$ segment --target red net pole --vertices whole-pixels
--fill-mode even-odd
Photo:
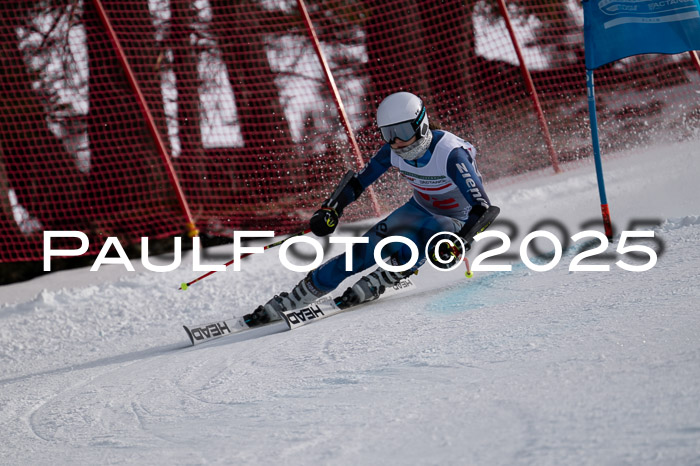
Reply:
[[[159,154],[165,166],[169,181],[175,192],[179,205],[186,220],[186,226],[190,237],[198,236],[199,233],[182,189],[164,142],[156,126],[155,121],[127,58],[123,48],[116,34],[107,14],[105,9],[100,0],[93,0],[93,3],[115,51],[119,61],[126,75],[128,81],[136,97],[142,114],[145,119],[150,133],[153,138]]]
[[[699,73],[700,71],[700,58],[698,57],[698,53],[695,51],[690,51],[691,58],[695,67],[696,68]]]
[[[302,15],[307,29],[320,63],[328,86],[334,99],[340,118],[351,144],[359,169],[364,165],[364,161],[360,149],[350,125],[349,120],[333,76],[320,46],[318,38],[303,0],[297,0],[298,7]],[[368,191],[374,211],[374,215],[379,215],[381,211],[374,191],[371,186]]]
[[[555,173],[561,173],[557,155],[554,149],[552,141],[535,86],[528,68],[525,63],[519,43],[516,36],[505,4],[505,0],[498,0],[499,9],[504,19],[514,48],[519,61],[521,72],[526,83],[527,88],[533,102],[534,109],[537,115],[539,123],[547,145],[551,162]]]

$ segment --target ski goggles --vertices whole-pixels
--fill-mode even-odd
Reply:
[[[426,111],[424,105],[416,119],[398,123],[391,125],[380,127],[382,138],[385,142],[391,144],[397,138],[405,143],[417,134]]]

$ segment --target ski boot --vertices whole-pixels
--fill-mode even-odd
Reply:
[[[340,297],[336,299],[336,304],[339,308],[344,309],[363,303],[378,299],[385,291],[387,287],[392,287],[401,280],[416,272],[412,270],[401,272],[390,272],[379,267],[377,270],[363,277],[351,287],[348,288]]]
[[[282,311],[297,309],[308,305],[314,302],[326,294],[314,285],[311,278],[311,273],[300,281],[290,293],[284,292],[275,296],[264,305],[258,306],[253,313],[244,315],[243,319],[248,326],[251,327],[276,321],[282,319]]]

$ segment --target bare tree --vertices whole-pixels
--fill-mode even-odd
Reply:
[[[533,2],[525,0],[515,0],[507,4],[513,6],[514,17],[526,20],[531,17],[537,18],[538,24],[533,29],[535,38],[528,45],[539,47],[549,58],[554,66],[563,66],[574,63],[584,64],[584,46],[581,26],[577,24],[571,9],[569,0],[546,0],[538,2]],[[580,4],[575,6],[580,8]]]
[[[246,145],[259,146],[263,140],[270,146],[283,146],[292,142],[289,129],[280,100],[279,91],[267,55],[265,35],[272,32],[261,19],[269,16],[269,12],[264,9],[256,1],[240,1],[232,3],[225,0],[212,1],[214,19],[218,29],[226,32],[226,36],[218,41],[235,95],[241,129]]]
[[[419,7],[415,0],[402,0],[394,3],[390,9],[380,2],[365,1],[364,6],[367,17],[365,24],[366,44],[368,59],[365,70],[370,79],[371,86],[367,93],[368,101],[374,105],[370,110],[373,115],[381,99],[391,93],[403,90],[422,96],[428,101],[430,97],[430,85],[428,81],[430,70],[425,59],[425,44],[423,35],[415,33],[421,28],[414,20],[420,18]]]
[[[472,132],[472,121],[474,108],[473,66],[476,61],[476,42],[473,15],[475,3],[462,0],[445,0],[439,3],[428,0],[419,0],[421,29],[423,38],[423,49],[420,54],[420,58],[431,64],[427,77],[432,115],[438,121],[449,122],[451,129],[464,134]]]
[[[86,25],[89,72],[89,90],[90,110],[88,118],[88,129],[91,157],[90,180],[90,195],[85,199],[94,213],[92,226],[99,234],[120,233],[122,227],[133,239],[137,230],[141,234],[152,231],[156,226],[181,221],[172,188],[168,183],[163,163],[158,154],[158,150],[143,118],[136,99],[92,3],[86,1],[83,21]],[[148,33],[138,37],[140,47],[148,52],[139,58],[130,57],[140,84],[149,97],[148,101],[162,135],[166,127],[160,91],[160,76],[155,70],[159,52],[146,2],[140,2],[121,12],[122,20],[130,24],[138,24]],[[137,45],[128,42],[124,44],[127,52]],[[134,216],[138,219],[135,225],[128,225]],[[143,222],[150,216],[154,222]]]
[[[16,245],[18,237],[20,237],[18,225],[13,220],[13,213],[9,195],[10,187],[6,170],[4,164],[4,153],[1,139],[0,141],[0,234],[4,239],[0,244],[0,258],[5,259],[11,257],[10,252]]]
[[[251,196],[251,201],[258,202],[265,200],[272,201],[295,189],[292,185],[281,189],[276,177],[287,171],[293,140],[275,79],[277,75],[272,71],[267,53],[267,46],[270,35],[286,31],[288,20],[286,13],[269,11],[255,1],[245,0],[234,2],[226,0],[212,0],[212,20],[216,30],[226,34],[216,38],[235,98],[236,108],[244,147],[234,151],[234,159],[229,167],[236,186],[240,186],[242,190],[238,195]]]
[[[176,163],[183,182],[183,188],[191,202],[200,202],[206,195],[205,187],[208,179],[203,148],[200,105],[200,91],[202,84],[198,69],[199,57],[203,47],[200,43],[204,27],[192,0],[171,0],[171,18],[168,30],[164,40],[166,48],[172,52],[172,68],[175,78],[175,87],[177,95],[177,134],[181,147],[181,151]]]
[[[70,21],[71,4],[48,5],[36,10],[31,2],[24,2],[0,9],[0,36],[3,42],[0,54],[0,107],[5,109],[0,115],[0,136],[3,140],[2,154],[7,186],[15,191],[18,203],[46,229],[66,230],[73,229],[81,223],[79,202],[86,176],[78,170],[75,156],[68,152],[63,142],[49,127],[49,123],[56,120],[61,103],[56,97],[55,90],[56,82],[42,75],[42,70],[27,66],[35,60],[41,62],[43,55],[62,53],[67,41],[67,28],[57,31],[58,21]],[[34,34],[39,37],[39,46],[21,49],[17,33]],[[44,23],[40,25],[33,21],[34,15],[43,10],[50,12],[47,18],[53,18],[55,23]]]

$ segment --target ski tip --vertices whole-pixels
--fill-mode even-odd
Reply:
[[[183,325],[183,327],[187,334],[190,340],[192,345],[194,346],[195,344],[194,339],[190,330],[188,327]]]

